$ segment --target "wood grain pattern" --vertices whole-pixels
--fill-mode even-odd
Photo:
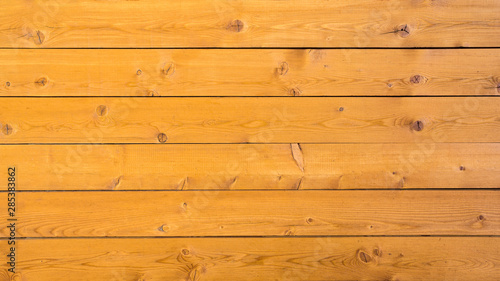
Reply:
[[[138,1],[111,1],[81,0],[77,1],[55,0],[47,2],[12,3],[2,13],[3,19],[0,25],[0,46],[18,48],[63,47],[229,47],[490,47],[498,46],[500,37],[498,13],[500,6],[499,2],[494,0],[476,1],[463,0],[447,1],[418,0],[414,1],[396,0],[389,1],[379,0],[340,0],[336,1],[316,0],[269,1],[263,0],[237,1],[222,0],[204,1],[195,0],[169,1],[144,0]]]
[[[135,239],[43,239],[22,240],[18,242],[19,256],[18,271],[13,280],[9,279],[5,271],[0,272],[0,280],[50,281],[67,280],[81,281],[92,280],[100,281],[137,280],[186,280],[190,281],[229,280],[309,280],[313,281],[338,280],[488,280],[495,281],[500,274],[499,265],[500,238],[470,237],[408,237],[404,238],[390,237],[380,238],[371,237],[331,238],[314,238],[225,238]],[[5,254],[6,243],[2,243],[1,254]]]
[[[0,145],[0,167],[14,166],[21,173],[17,180],[19,190],[187,190],[298,189],[325,189],[450,188],[500,188],[500,143],[432,143],[424,142],[411,144],[341,144],[236,144],[116,145]],[[2,183],[5,190],[8,183]],[[2,173],[7,178],[6,170]],[[300,166],[296,159],[300,159]]]
[[[445,142],[500,142],[500,119],[498,115],[500,100],[495,98],[365,98],[312,98],[302,97],[270,98],[54,98],[3,98],[0,105],[1,143],[179,143],[312,143],[365,142],[398,143],[418,141]]]
[[[25,192],[17,194],[17,232],[19,237],[51,237],[164,236],[286,236],[335,235],[497,235],[500,230],[500,193],[496,191],[471,190],[441,191],[378,191],[209,191],[153,192]],[[5,212],[0,214],[0,219],[6,220],[9,215]],[[10,230],[3,228],[2,235],[7,237]],[[4,192],[1,196],[5,202],[7,197]]]
[[[443,50],[439,49],[385,50],[323,50],[319,49],[273,50],[258,49],[202,50],[195,49],[179,50],[131,50],[115,49],[93,50],[84,49],[60,50],[24,50],[0,50],[0,96],[7,96],[289,96],[293,95],[308,96],[361,96],[472,95],[498,95],[500,91],[500,54],[498,49],[459,49]]]
[[[190,0],[176,1],[28,0],[6,3],[0,12],[0,199],[5,205],[0,214],[0,257],[0,281],[137,281],[306,280],[310,281],[355,280],[500,280],[500,0]],[[8,271],[10,253],[15,252],[15,275]],[[15,166],[15,173],[8,174],[7,168]]]

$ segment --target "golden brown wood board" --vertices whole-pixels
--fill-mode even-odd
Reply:
[[[398,96],[499,95],[500,89],[500,53],[497,49],[426,49],[408,50],[298,49],[172,49],[141,50],[117,49],[24,50],[0,50],[0,96],[7,96]]]
[[[219,191],[95,192],[40,192],[18,193],[17,198],[18,218],[16,229],[18,237],[103,237],[202,236],[326,236],[379,235],[496,235],[500,229],[500,194],[496,191],[473,190],[439,191],[423,190],[401,191],[332,191]],[[11,230],[4,228],[0,236],[8,237]],[[0,218],[5,221],[10,217],[6,212],[0,214]],[[0,198],[7,203],[7,195],[2,193]]]
[[[2,21],[0,25],[0,47],[20,48],[67,47],[80,48],[121,47],[337,47],[497,47],[500,42],[500,34],[498,12],[500,4],[497,0],[472,1],[466,0],[447,1],[443,0],[376,0],[339,0],[335,1],[319,0],[305,1],[301,0],[281,1],[256,0],[238,1],[221,0],[203,1],[196,0],[168,1],[145,0],[139,1],[127,1],[55,0],[51,1],[34,1],[9,3],[9,8],[2,11]]]
[[[500,142],[500,120],[499,116],[500,100],[495,97],[389,98],[317,98],[311,97],[213,98],[3,98],[0,107],[0,120],[2,127],[0,143],[235,143],[327,143],[350,142],[360,143],[375,142],[385,143],[422,142]]]
[[[336,280],[485,280],[497,281],[499,273],[500,261],[498,256],[500,242],[499,238],[475,237],[349,237],[337,238],[319,237],[315,238],[189,238],[155,239],[33,239],[19,241],[19,272],[12,280],[41,281],[64,280],[84,281],[91,280],[225,280],[309,280],[313,281]],[[0,280],[10,280],[4,272],[0,272]],[[5,253],[3,245],[1,255]]]
[[[494,189],[500,187],[500,143],[442,143],[422,142],[395,144],[273,144],[211,144],[137,145],[0,145],[0,167],[15,166],[20,175],[17,179],[18,189],[23,191],[36,190],[194,190],[229,190],[318,189],[426,189],[431,188],[448,189],[461,188],[474,189],[487,188]],[[2,189],[8,187],[5,181]],[[6,170],[2,173],[7,178]]]
[[[28,0],[4,3],[0,12],[0,200],[5,206],[0,210],[0,281],[219,281],[434,280],[500,280],[500,16],[500,0],[188,0],[176,1]]]

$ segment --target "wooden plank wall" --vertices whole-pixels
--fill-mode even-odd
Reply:
[[[109,280],[113,281],[326,280],[500,280],[500,51],[500,0],[439,0],[227,0],[139,1],[52,0],[8,2],[0,13],[0,200],[2,204],[0,214],[0,281]]]

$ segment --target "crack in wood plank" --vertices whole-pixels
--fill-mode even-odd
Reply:
[[[292,156],[300,170],[303,172],[304,172],[304,162],[302,149],[300,145],[301,144],[295,143],[291,144],[290,144]]]

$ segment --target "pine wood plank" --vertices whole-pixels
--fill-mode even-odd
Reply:
[[[2,173],[7,177],[7,167],[15,167],[21,175],[17,178],[18,190],[192,190],[295,189],[377,189],[398,188],[402,189],[439,188],[500,188],[500,143],[428,143],[408,144],[303,144],[298,151],[294,150],[294,144],[231,144],[119,145],[0,145],[0,167],[6,168]]]
[[[39,239],[18,241],[18,272],[13,280],[40,281],[72,280],[76,281],[97,280],[149,280],[153,281],[166,280],[249,280],[309,280],[313,281],[339,280],[497,280],[500,276],[499,263],[500,239],[483,237],[378,237],[330,238],[224,238],[134,239]],[[0,273],[0,280],[11,280],[3,269]],[[6,243],[2,243],[1,254],[5,254]]]
[[[465,0],[445,1],[418,0],[414,1],[398,0],[340,0],[336,1],[316,0],[269,1],[265,0],[237,1],[222,0],[206,1],[193,0],[175,1],[144,0],[140,1],[100,1],[82,0],[76,1],[55,0],[46,2],[12,3],[2,13],[3,20],[0,26],[0,47],[29,48],[52,47],[265,47],[498,47],[500,42],[498,13],[500,9],[500,3],[494,0],[474,1]]]
[[[288,236],[339,235],[498,235],[500,231],[500,193],[496,191],[474,190],[381,191],[214,191],[146,192],[142,191],[118,192],[25,192],[16,194],[17,237],[98,237],[117,236],[121,237],[156,236]],[[5,212],[0,214],[0,219],[6,221],[9,215]],[[8,236],[9,230],[4,227],[2,237]],[[3,193],[1,197],[6,202],[7,195]]]
[[[291,50],[247,49],[236,49],[222,50],[218,49],[148,50],[111,49],[91,50],[86,49],[56,50],[23,50],[0,50],[0,86],[0,96],[218,96],[363,96],[470,95],[499,95],[500,87],[500,51],[496,49],[450,49],[374,50],[300,49]]]
[[[500,100],[495,98],[413,98],[309,98],[305,97],[275,98],[263,98],[3,98],[0,105],[1,143],[312,143],[365,142],[398,143],[418,141],[445,142],[498,142],[500,138],[498,111]]]

